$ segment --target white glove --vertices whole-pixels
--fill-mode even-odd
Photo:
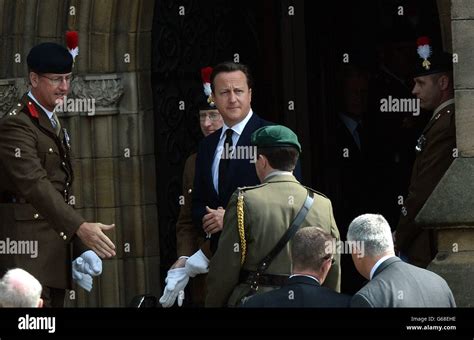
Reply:
[[[190,277],[194,277],[199,274],[201,274],[208,273],[209,269],[209,260],[204,254],[202,251],[203,250],[199,250],[187,259],[185,266],[186,271],[188,276]]]
[[[80,256],[73,261],[72,270],[72,276],[74,281],[80,286],[84,289],[89,292],[91,291],[93,285],[93,281],[92,276],[86,273],[81,272],[79,269],[84,266],[84,261]]]
[[[184,290],[189,280],[189,277],[186,273],[185,268],[177,268],[175,269],[170,269],[165,280],[166,284],[165,288],[161,297],[159,301],[164,308],[168,308],[174,305],[176,299],[178,296],[178,306],[181,307],[183,303],[184,297]]]
[[[83,265],[80,269],[81,272],[93,276],[97,276],[101,274],[102,270],[102,261],[93,250],[89,250],[83,253],[82,253],[80,257],[84,260],[84,264]]]

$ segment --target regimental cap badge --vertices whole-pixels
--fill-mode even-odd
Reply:
[[[419,57],[423,59],[422,66],[425,70],[430,70],[431,64],[431,63],[428,59],[431,57],[432,53],[432,48],[430,44],[431,42],[429,38],[425,36],[423,36],[417,39],[417,52],[419,56]]]
[[[216,108],[214,101],[213,102],[212,97],[211,80],[210,82],[211,75],[213,70],[212,67],[206,67],[201,69],[201,76],[205,98],[204,99],[200,105],[200,110],[211,110]]]
[[[414,77],[424,76],[437,73],[444,72],[448,72],[452,71],[453,67],[453,58],[452,54],[445,52],[441,49],[437,48],[431,43],[431,39],[427,36],[423,36],[417,39],[417,53],[419,57],[422,61],[416,63],[415,68]]]

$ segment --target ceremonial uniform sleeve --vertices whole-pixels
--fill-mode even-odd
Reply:
[[[202,159],[202,155],[205,151],[203,147],[202,141],[199,145],[198,154],[197,152],[195,167],[195,174],[193,188],[194,191],[192,197],[192,219],[195,226],[198,232],[202,230],[202,220],[206,212],[204,197],[203,178],[204,174],[202,172],[203,168]]]
[[[434,130],[425,148],[422,152],[421,158],[417,168],[412,170],[416,173],[410,184],[409,193],[404,205],[406,209],[406,216],[401,215],[399,223],[396,230],[396,241],[398,250],[405,250],[410,244],[423,230],[421,225],[415,223],[415,218],[453,161],[453,150],[455,147],[455,128],[454,113],[449,118],[448,122],[444,127]]]
[[[197,228],[193,225],[192,216],[192,193],[188,191],[193,189],[195,158],[192,154],[186,161],[183,174],[183,185],[182,192],[183,190],[184,203],[181,207],[176,225],[177,251],[178,257],[183,256],[190,256],[198,250],[199,243],[198,245],[199,234]]]
[[[225,212],[224,219],[224,226],[221,234],[216,252],[211,259],[209,272],[207,280],[207,294],[205,304],[206,307],[226,307],[231,294],[238,283],[241,266],[240,262],[241,258],[239,233],[237,223],[237,202],[238,192],[236,191],[232,196]],[[249,218],[244,203],[244,211],[245,219]]]
[[[14,184],[19,193],[47,220],[49,224],[59,234],[64,231],[66,237],[65,241],[69,242],[72,238],[78,228],[85,220],[69,205],[65,201],[61,193],[57,191],[47,177],[47,172],[43,167],[40,160],[37,149],[37,132],[30,123],[21,117],[7,117],[0,125],[0,160],[9,178]]]

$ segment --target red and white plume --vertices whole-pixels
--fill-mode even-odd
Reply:
[[[79,52],[78,41],[78,32],[76,31],[67,31],[66,34],[66,44],[68,49],[74,60],[77,56]]]
[[[420,58],[424,59],[422,66],[427,70],[429,70],[431,64],[428,60],[428,59],[432,54],[432,49],[430,45],[430,40],[427,36],[423,36],[417,39],[417,52],[420,57]]]
[[[210,80],[211,74],[213,70],[212,67],[206,67],[201,69],[201,76],[203,84],[204,90],[205,95],[207,96],[207,100],[210,105],[214,106],[211,93],[212,93]]]

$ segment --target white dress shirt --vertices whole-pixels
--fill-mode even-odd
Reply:
[[[219,173],[219,165],[223,150],[224,150],[224,144],[225,140],[226,132],[230,127],[229,127],[224,123],[219,141],[217,145],[212,166],[213,185],[217,193],[219,193],[218,189],[219,177],[218,179]],[[246,125],[250,119],[253,114],[252,108],[244,119],[240,122],[232,127],[233,132],[232,139],[232,146],[236,147],[239,139]]]
[[[313,276],[301,274],[294,274],[288,277],[291,278],[297,276],[304,276],[310,278],[314,280],[320,285],[321,285],[321,284],[318,278],[317,278]]]

